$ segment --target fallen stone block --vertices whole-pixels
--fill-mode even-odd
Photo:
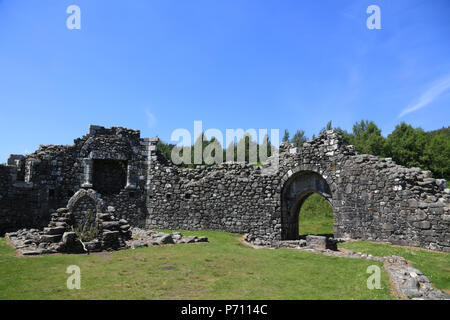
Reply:
[[[159,242],[162,244],[173,244],[175,243],[171,235],[169,234],[167,234],[159,238]]]
[[[58,226],[60,227],[48,227],[44,228],[44,233],[48,235],[62,235],[66,230],[66,228],[62,226]]]
[[[40,238],[40,242],[43,243],[56,243],[60,241],[62,237],[62,235],[42,235]]]
[[[70,246],[71,246],[75,243],[77,236],[75,232],[65,232],[62,237],[62,241],[65,245]]]

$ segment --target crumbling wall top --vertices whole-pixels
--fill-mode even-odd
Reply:
[[[111,128],[106,128],[102,126],[94,125],[90,125],[89,131],[89,135],[93,137],[103,135],[108,135],[127,136],[140,138],[140,132],[139,130],[135,130],[122,127],[116,127],[112,126]]]

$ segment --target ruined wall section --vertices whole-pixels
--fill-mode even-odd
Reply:
[[[332,205],[335,218],[334,237],[374,240],[421,247],[435,250],[450,251],[450,234],[449,189],[445,189],[445,181],[431,178],[430,172],[415,168],[405,168],[394,163],[392,159],[358,154],[352,146],[345,145],[337,131],[327,131],[298,149],[288,144],[281,144],[279,150],[261,166],[236,163],[230,163],[186,169],[175,166],[157,150],[158,138],[140,138],[140,131],[116,127],[108,128],[91,126],[88,134],[74,141],[72,146],[41,146],[36,152],[14,162],[13,166],[0,166],[0,233],[33,227],[38,228],[48,224],[51,211],[66,206],[70,198],[80,189],[95,189],[94,168],[106,161],[117,161],[126,168],[125,187],[100,195],[106,207],[114,206],[116,218],[124,218],[136,227],[203,230],[208,229],[248,234],[248,239],[265,245],[289,238],[286,230],[293,230],[288,214],[296,210],[295,204],[286,200],[286,192],[302,192],[298,187],[289,187],[298,180],[319,176],[318,181],[325,182],[330,192],[326,197]],[[100,172],[107,174],[108,169],[118,166],[105,166]]]
[[[316,174],[326,181],[330,194],[324,197],[329,201],[333,208],[335,219],[334,234],[338,237],[344,234],[344,229],[353,230],[355,223],[350,226],[342,221],[341,212],[345,211],[344,203],[342,201],[342,192],[339,179],[343,174],[342,168],[346,158],[355,154],[354,147],[343,144],[341,136],[336,131],[328,131],[323,133],[317,138],[307,142],[300,149],[288,144],[282,144],[280,147],[280,168],[278,174],[280,177],[280,183],[277,191],[280,201],[280,222],[282,225],[282,232],[278,240],[293,240],[287,234],[290,227],[289,215],[294,214],[298,216],[298,211],[291,213],[292,207],[288,207],[288,203],[287,199],[291,184],[297,181],[301,181],[303,176],[308,176],[312,174]],[[322,190],[311,190],[319,193]],[[357,217],[354,217],[353,223]]]
[[[199,166],[195,169],[183,169],[175,166],[161,155],[158,151],[154,150],[152,163],[150,163],[147,207],[149,212],[146,225],[150,228],[160,228],[198,230],[222,230],[230,232],[243,233],[254,232],[264,235],[268,240],[276,237],[274,230],[280,227],[272,218],[277,210],[276,188],[280,180],[275,177],[261,175],[261,168],[246,164],[230,163],[208,166]]]
[[[42,206],[42,210],[56,209],[60,207],[64,207],[68,200],[75,192],[78,186],[77,179],[73,174],[74,168],[76,168],[76,147],[72,146],[48,145],[41,145],[38,150],[33,153],[26,156],[24,160],[25,171],[24,174],[24,182],[30,184],[39,197]]]
[[[422,247],[435,250],[450,251],[450,242],[449,189],[445,189],[445,180],[431,178],[431,172],[422,170],[418,168],[405,168],[394,163],[390,158],[382,159],[368,155],[356,155],[346,160],[342,169],[343,174],[338,180],[339,198],[344,204],[339,213],[342,223],[341,228],[343,236],[389,242],[395,244]]]
[[[346,152],[355,152],[347,146],[339,152],[341,142],[335,132],[329,136],[323,135],[299,150],[283,143],[277,152],[261,166],[236,163],[225,163],[209,166],[200,165],[193,169],[184,169],[175,166],[154,148],[149,158],[153,159],[149,166],[148,179],[148,196],[147,205],[149,213],[146,226],[150,228],[189,229],[196,230],[209,229],[240,233],[248,233],[248,240],[268,244],[282,239],[281,195],[284,183],[297,172],[308,170],[331,176],[332,167],[331,163],[343,158]]]
[[[209,229],[248,234],[249,240],[264,244],[272,243],[285,239],[282,232],[287,228],[283,196],[287,186],[305,172],[316,173],[326,181],[331,191],[330,200],[335,216],[334,237],[374,240],[445,251],[449,251],[449,189],[445,189],[444,180],[430,178],[430,173],[416,168],[405,168],[394,163],[392,159],[358,154],[352,146],[344,145],[338,132],[326,131],[315,140],[306,142],[300,150],[288,144],[281,144],[278,155],[279,167],[270,175],[262,174],[268,164],[274,161],[274,157],[261,167],[243,164],[227,163],[210,166],[199,166],[195,169],[183,169],[175,166],[158,152],[155,146],[149,154],[148,186],[147,208],[149,213],[145,225],[150,228],[189,229],[199,230]]]
[[[1,173],[3,177],[11,177],[7,180],[2,177],[2,183],[0,187],[5,195],[0,200],[0,214],[3,218],[0,222],[0,232],[14,231],[20,228],[39,227],[45,226],[50,221],[50,213],[59,208],[65,207],[70,198],[81,188],[88,189],[93,188],[92,181],[93,166],[96,160],[119,161],[126,164],[126,185],[117,194],[101,195],[107,206],[115,206],[118,218],[126,218],[134,225],[143,225],[147,214],[145,193],[147,166],[147,154],[145,150],[145,140],[141,139],[139,131],[118,127],[106,128],[98,126],[91,126],[88,134],[74,141],[74,145],[70,146],[50,145],[41,145],[37,151],[20,160],[18,166],[2,166]]]
[[[289,149],[282,159],[280,172],[287,171],[282,178],[282,186],[298,172],[308,170],[319,173],[328,183],[332,191],[332,204],[335,218],[334,233],[335,237],[381,241],[395,244],[420,247],[450,252],[449,189],[445,189],[445,180],[432,178],[430,171],[424,171],[419,168],[406,168],[397,164],[389,158],[380,158],[372,155],[358,154],[353,147],[342,144],[340,136],[336,132],[328,131],[315,140],[306,143],[301,150]]]
[[[93,172],[95,160],[127,161],[127,174],[125,187],[121,189],[119,193],[113,194],[103,194],[101,195],[107,206],[112,206],[116,209],[115,213],[117,217],[126,219],[135,226],[143,226],[147,215],[146,200],[146,179],[148,167],[148,155],[146,148],[148,139],[141,139],[139,130],[132,130],[120,127],[112,127],[109,129],[97,126],[91,126],[89,135],[85,136],[77,143],[80,147],[79,166],[79,170],[78,174],[81,178],[80,183],[81,187],[88,189],[95,188],[93,181]],[[91,166],[89,170],[86,169],[87,165]]]
[[[0,165],[0,235],[2,235],[6,232],[11,231],[15,231],[19,227],[40,227],[45,225],[45,221],[49,219],[48,214],[42,214],[39,202],[39,193],[35,192],[30,184],[17,180],[17,166],[12,166]]]

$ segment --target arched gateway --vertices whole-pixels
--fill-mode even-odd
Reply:
[[[323,197],[332,205],[332,193],[329,185],[325,179],[319,174],[313,171],[300,171],[290,177],[288,181],[284,185],[281,196],[281,240],[296,240],[299,236],[299,211],[304,202],[311,194],[316,193],[320,194]]]

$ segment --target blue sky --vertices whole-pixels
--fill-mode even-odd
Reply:
[[[122,126],[141,130],[141,137],[158,136],[168,142],[173,129],[185,128],[193,132],[193,120],[203,120],[203,129],[268,128],[289,129],[292,135],[296,129],[303,129],[309,137],[316,133],[330,120],[337,126],[350,130],[355,122],[364,119],[374,120],[387,136],[401,120],[429,131],[450,125],[450,0],[337,1],[261,0],[142,0],[124,1],[80,0],[26,1],[0,0],[0,162],[4,162],[10,153],[32,152],[41,144],[72,144],[74,139],[87,133],[89,125]],[[70,30],[66,27],[67,7],[74,4],[81,8],[81,30]],[[373,3],[381,8],[381,30],[368,30],[366,8]]]

